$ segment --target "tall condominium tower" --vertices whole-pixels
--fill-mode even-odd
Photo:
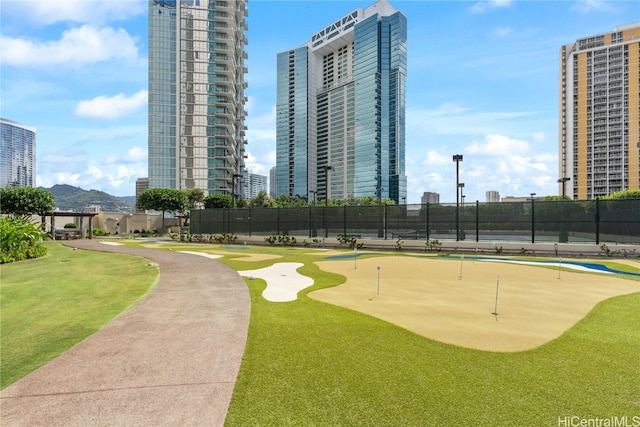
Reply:
[[[632,25],[617,27],[610,33],[586,37],[564,46],[560,49],[560,82],[559,165],[559,193],[578,199],[589,199],[623,190],[640,188],[639,154],[640,134],[640,22]]]
[[[35,174],[36,132],[35,128],[29,127],[13,121],[2,118],[0,118],[0,187],[34,187],[35,183]]]
[[[242,177],[244,173],[245,117],[245,65],[247,40],[245,36],[247,11],[245,0],[149,0],[149,149],[149,188],[191,189],[200,188],[207,194],[226,194],[235,197],[242,196]]]
[[[303,46],[277,54],[277,195],[304,196],[310,200],[341,199],[370,196],[392,199],[397,203],[406,198],[405,151],[405,80],[407,69],[407,32],[406,17],[385,0],[381,0],[365,9],[358,9],[332,22],[312,35],[310,40]]]

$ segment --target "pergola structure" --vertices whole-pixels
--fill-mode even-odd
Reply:
[[[55,222],[55,217],[66,217],[79,218],[79,229],[83,231],[83,224],[84,218],[88,218],[89,222],[88,226],[89,234],[89,239],[93,239],[93,218],[99,213],[91,213],[69,212],[52,212],[44,215],[44,218],[51,217],[51,235],[55,238],[56,231]],[[81,238],[84,238],[82,231],[81,233]]]

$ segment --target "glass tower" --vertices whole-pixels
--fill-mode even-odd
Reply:
[[[247,40],[245,36],[247,11],[245,0],[149,0],[149,188],[189,189],[200,188],[207,194],[226,194],[235,197],[242,196],[245,150],[245,84],[244,76],[247,72],[245,65]]]
[[[302,47],[279,53],[277,60],[278,77],[277,94],[277,194],[306,196],[308,200],[341,199],[366,197],[389,198],[398,203],[406,197],[405,152],[405,81],[407,69],[407,34],[406,17],[385,0],[381,0],[365,9],[357,9],[312,35],[311,39]]]
[[[0,118],[0,187],[34,187],[35,181],[35,171],[36,131],[35,129],[7,119]]]

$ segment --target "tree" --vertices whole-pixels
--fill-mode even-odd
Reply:
[[[180,190],[157,188],[153,188],[144,191],[137,197],[136,204],[137,209],[142,210],[151,210],[162,211],[162,228],[165,229],[165,212],[175,212],[179,213],[184,212],[187,208],[189,203],[188,198],[186,193]]]
[[[211,194],[204,199],[204,205],[206,209],[233,208],[233,198],[229,195],[215,194]]]
[[[45,214],[55,211],[55,197],[49,192],[41,188],[23,187],[8,187],[4,188],[0,188],[0,204],[2,213],[27,219],[33,215],[39,215],[43,218]]]
[[[249,201],[249,206],[252,207],[269,207],[273,206],[273,202],[272,200],[268,195],[266,191],[262,190],[256,195],[256,196]]]
[[[205,196],[203,190],[198,188],[194,188],[185,191],[188,201],[188,207],[191,209],[195,209],[199,207],[203,203]]]
[[[604,199],[627,199],[631,198],[636,199],[636,198],[640,199],[640,190],[638,189],[627,189],[629,190],[624,190],[619,192],[613,193],[608,196],[603,198]]]

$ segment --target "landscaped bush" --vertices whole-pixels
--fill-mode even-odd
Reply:
[[[101,237],[99,236],[105,236],[106,233],[104,229],[100,228],[94,228],[93,231],[93,236]]]
[[[64,228],[67,229],[74,229],[78,228],[76,224],[74,223],[68,223],[64,225]]]
[[[39,243],[47,236],[39,227],[22,218],[16,217],[5,217],[0,220],[0,263],[7,263],[44,256],[47,252],[47,248]]]

